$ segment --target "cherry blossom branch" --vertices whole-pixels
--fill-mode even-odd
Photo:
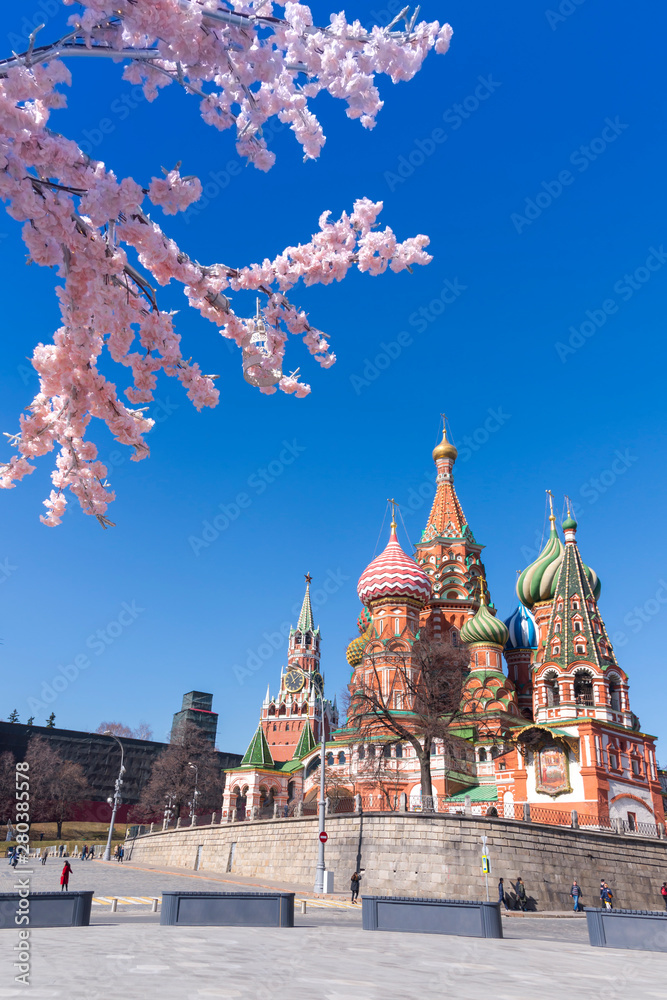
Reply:
[[[394,82],[412,77],[429,51],[446,52],[452,32],[448,25],[418,24],[407,8],[397,17],[407,25],[404,32],[375,27],[369,32],[337,13],[327,28],[315,28],[307,6],[285,2],[283,18],[273,16],[273,3],[235,3],[233,11],[219,7],[216,0],[126,0],[90,0],[71,20],[71,30],[51,45],[35,46],[36,28],[26,51],[0,62],[0,195],[11,217],[21,223],[31,262],[54,268],[60,280],[57,290],[62,324],[49,344],[38,344],[31,361],[39,376],[39,391],[20,420],[19,431],[6,437],[17,453],[0,467],[0,487],[11,488],[34,469],[31,460],[58,448],[44,523],[58,525],[66,506],[65,491],[70,489],[84,510],[108,526],[107,507],[113,496],[95,445],[85,438],[92,418],[103,420],[116,440],[132,448],[134,461],[149,455],[145,437],[153,425],[140,404],[151,402],[159,373],[179,379],[196,408],[216,405],[219,395],[211,376],[183,356],[171,313],[161,311],[157,287],[180,282],[189,304],[242,349],[244,378],[267,394],[280,390],[302,396],[311,390],[295,373],[282,374],[287,337],[298,334],[319,364],[326,368],[336,361],[326,337],[287,296],[296,285],[341,281],[352,267],[374,275],[430,262],[425,235],[398,242],[390,228],[376,228],[381,205],[361,198],[335,221],[323,212],[317,233],[306,243],[288,247],[274,258],[243,267],[199,263],[179,248],[142,206],[146,197],[167,216],[185,210],[202,195],[198,178],[180,175],[180,165],[142,187],[129,177],[119,181],[110,169],[84,155],[75,143],[49,129],[51,112],[66,105],[60,86],[72,82],[62,58],[86,55],[125,61],[124,79],[142,85],[147,100],[154,100],[161,88],[175,82],[199,99],[204,120],[221,130],[235,126],[237,151],[261,170],[274,163],[261,131],[273,115],[289,124],[307,159],[319,156],[325,136],[308,103],[324,90],[347,103],[347,114],[370,129],[381,106],[374,76],[386,72]],[[123,393],[129,406],[99,369],[99,360],[105,351],[132,376]],[[233,310],[230,294],[248,290],[264,297],[258,316],[243,318]]]

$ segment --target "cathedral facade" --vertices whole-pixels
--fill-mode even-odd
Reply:
[[[552,509],[549,536],[543,549],[517,580],[518,607],[504,623],[498,618],[490,597],[479,545],[466,519],[454,487],[453,469],[458,453],[445,434],[433,453],[436,470],[436,494],[426,525],[411,557],[400,547],[393,518],[387,548],[362,572],[357,588],[362,607],[357,623],[359,634],[346,649],[350,669],[348,718],[340,725],[336,703],[323,699],[324,676],[320,668],[320,633],[313,621],[308,576],[301,616],[289,636],[287,661],[274,697],[267,691],[256,732],[240,765],[228,771],[222,813],[227,819],[314,810],[318,794],[322,738],[325,743],[327,797],[347,811],[359,794],[367,808],[460,810],[464,807],[520,819],[527,804],[534,818],[554,822],[576,809],[581,825],[608,826],[620,821],[630,830],[665,821],[653,736],[644,733],[630,706],[628,675],[618,662],[598,606],[601,582],[579,554],[576,522],[569,513],[559,534]],[[419,760],[412,744],[376,730],[370,739],[354,714],[355,699],[374,676],[392,713],[410,720],[410,695],[396,681],[399,663],[404,677],[409,675],[416,641],[425,634],[470,652],[459,707],[451,721],[452,740],[432,741],[430,761],[432,788],[422,795]]]

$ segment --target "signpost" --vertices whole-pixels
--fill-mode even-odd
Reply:
[[[323,831],[319,833],[319,839],[322,844],[326,843],[328,839],[328,833],[325,831]]]
[[[482,871],[485,876],[487,901],[488,902],[490,898],[489,895],[489,887],[488,876],[490,872],[490,861],[487,852],[487,836],[481,837],[483,850],[482,855]]]

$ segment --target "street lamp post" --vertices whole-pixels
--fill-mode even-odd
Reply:
[[[197,786],[198,780],[198,766],[188,761],[188,766],[195,771],[195,781],[191,812],[191,824],[196,825],[196,802],[198,794]]]
[[[325,772],[326,752],[325,729],[325,706],[323,690],[319,689],[319,693],[321,708],[321,730],[320,735],[321,741],[320,781],[319,814],[319,835],[318,856],[314,892],[320,894],[324,893],[325,853],[325,839],[321,836],[325,831],[325,811],[326,807],[325,792]]]
[[[109,731],[105,731],[103,735],[109,736],[117,742],[121,751],[121,764],[118,776],[115,782],[114,797],[107,800],[112,807],[112,812],[109,829],[107,844],[103,856],[103,860],[107,861],[111,860],[111,844],[113,835],[115,819],[118,806],[121,800],[121,790],[123,782],[123,775],[125,771],[124,760],[124,749],[122,743],[114,734]]]

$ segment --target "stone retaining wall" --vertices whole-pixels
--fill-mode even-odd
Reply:
[[[481,837],[486,834],[491,865],[489,880],[491,898],[496,898],[497,879],[502,876],[508,889],[520,874],[540,910],[570,908],[569,890],[575,877],[583,888],[583,904],[599,905],[599,884],[602,877],[611,885],[617,906],[642,909],[664,909],[659,887],[667,877],[667,842],[499,819],[402,813],[368,813],[327,817],[326,866],[335,873],[335,891],[346,891],[354,868],[364,870],[361,893],[477,899],[485,898],[485,881],[481,871]],[[134,841],[131,862],[195,868],[198,846],[202,847],[200,869],[279,881],[305,887],[313,886],[318,845],[316,817],[246,822],[176,830],[145,835]]]

